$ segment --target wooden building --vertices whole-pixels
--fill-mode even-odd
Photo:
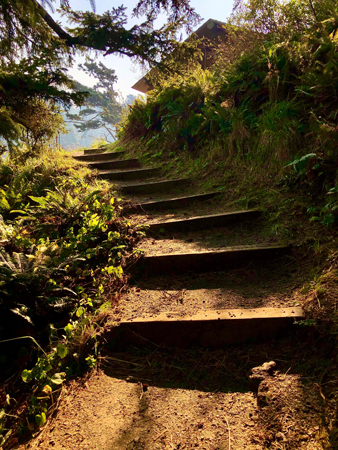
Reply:
[[[209,19],[199,28],[193,33],[200,39],[205,38],[210,41],[216,41],[225,37],[226,33],[224,26],[224,22],[216,21],[218,20]],[[207,43],[203,43],[200,48],[203,54],[203,60],[200,62],[204,70],[212,64],[212,59],[211,55],[212,51],[210,45],[209,47]],[[147,93],[153,89],[153,87],[147,79],[147,74],[134,84],[132,88],[142,93]],[[189,40],[190,36],[186,39]]]

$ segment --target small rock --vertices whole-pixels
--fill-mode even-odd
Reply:
[[[271,362],[267,362],[260,366],[251,369],[251,373],[249,376],[249,389],[254,392],[257,392],[260,384],[267,376],[269,376],[273,375],[273,371],[275,370],[276,364],[274,361],[269,361]]]
[[[269,396],[269,387],[263,380],[259,385],[257,397],[257,405],[260,407],[264,407],[268,405],[269,403],[270,398],[271,394]]]
[[[287,441],[286,437],[285,436],[282,432],[278,432],[277,434],[276,432],[276,439],[279,441]]]

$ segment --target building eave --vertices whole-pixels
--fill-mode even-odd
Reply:
[[[199,28],[193,33],[199,38],[203,38],[204,37],[211,40],[215,40],[221,33],[224,33],[224,27],[225,23],[214,19],[209,19]],[[153,87],[150,82],[146,78],[149,72],[134,84],[131,88],[145,94],[151,91]],[[189,40],[190,36],[185,40],[185,42]]]

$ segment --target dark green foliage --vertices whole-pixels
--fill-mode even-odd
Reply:
[[[312,30],[316,30],[322,22],[332,17],[337,11],[337,4],[335,0],[292,0],[287,2],[279,0],[235,0],[233,11],[233,22],[241,26],[249,27],[259,33],[272,34],[274,38],[283,41],[291,36],[300,35],[305,31]]]
[[[57,0],[40,0],[41,5],[45,8],[47,6],[49,7],[52,12],[54,12],[54,8],[53,4],[57,3]],[[96,10],[96,0],[89,0],[93,11],[95,12]],[[68,6],[69,8],[69,0],[60,0],[60,5],[63,6]]]
[[[130,112],[120,130],[120,134],[132,137],[145,137],[154,138],[157,136],[161,139],[167,139],[172,141],[173,146],[180,147],[187,145],[195,140],[196,135],[205,129],[207,119],[206,116],[207,107],[205,106],[210,99],[210,85],[212,77],[206,72],[204,72],[200,69],[192,74],[184,76],[176,77],[156,89],[149,94],[145,103],[143,100],[136,100],[132,106]],[[199,140],[203,145],[203,140],[199,135]]]
[[[0,205],[0,294],[1,316],[7,318],[0,333],[0,340],[21,336],[28,328],[32,334],[40,340],[46,339],[47,325],[52,323],[56,325],[62,321],[65,325],[81,306],[81,316],[94,309],[112,297],[117,286],[122,287],[125,281],[123,267],[131,256],[133,245],[137,237],[129,229],[129,224],[119,217],[118,201],[105,192],[101,187],[89,184],[83,177],[84,173],[72,176],[74,170],[66,165],[67,158],[54,153],[52,163],[50,154],[44,156],[43,161],[29,160],[24,167],[2,165],[0,178],[2,182]]]
[[[83,92],[75,92],[74,83],[67,77],[66,72],[59,59],[46,55],[40,57],[23,59],[19,62],[11,61],[0,61],[0,136],[4,138],[10,151],[24,138],[24,142],[29,144],[33,152],[46,141],[45,137],[52,137],[57,130],[56,124],[59,123],[61,129],[61,122],[58,118],[59,107],[69,108],[72,104],[81,105],[87,94]],[[40,122],[40,131],[36,125]],[[41,120],[36,117],[40,114]]]
[[[0,29],[0,35],[3,39],[3,49],[8,53],[13,54],[14,48],[26,49],[35,54],[45,48],[55,45],[64,51],[74,48],[89,48],[110,54],[115,52],[155,62],[159,52],[168,53],[176,46],[172,39],[178,27],[184,24],[193,25],[198,22],[199,17],[186,0],[141,0],[133,11],[136,16],[146,14],[147,20],[129,29],[125,28],[127,20],[126,9],[123,5],[99,15],[94,12],[73,11],[71,1],[61,1],[60,5],[68,19],[76,26],[64,30],[36,0],[0,0],[0,17],[2,25]],[[163,27],[159,30],[152,30],[153,21],[162,10],[168,14],[168,25]],[[54,2],[46,0],[45,4],[53,7]],[[95,7],[95,1],[90,3]]]
[[[28,103],[31,99],[36,98],[46,100],[54,100],[66,107],[73,103],[80,105],[85,97],[83,93],[72,92],[73,84],[68,78],[65,72],[65,68],[62,68],[57,59],[53,63],[47,56],[34,59],[23,59],[18,63],[10,63],[1,65],[0,78],[1,91],[0,96],[0,107],[5,107],[15,110],[18,108],[18,104],[23,102]],[[59,86],[65,88],[60,90]]]

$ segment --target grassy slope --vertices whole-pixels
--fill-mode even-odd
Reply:
[[[321,209],[322,196],[309,195],[306,185],[281,182],[288,176],[292,179],[294,172],[293,167],[283,168],[288,164],[284,161],[281,169],[277,171],[275,166],[257,165],[236,157],[221,157],[224,153],[221,145],[202,148],[195,155],[185,150],[172,155],[171,148],[162,145],[150,147],[135,139],[124,139],[117,143],[116,147],[124,148],[129,156],[139,156],[146,165],[162,166],[164,175],[170,178],[187,176],[191,178],[190,193],[218,190],[223,194],[209,209],[210,215],[215,210],[231,211],[249,208],[258,208],[264,210],[265,226],[263,232],[267,236],[278,236],[282,242],[291,244],[293,249],[292,256],[299,266],[298,275],[292,294],[293,300],[303,306],[306,313],[305,327],[307,339],[297,344],[302,348],[293,361],[290,353],[284,356],[289,362],[293,372],[302,374],[305,380],[307,376],[316,381],[323,399],[321,415],[324,426],[328,432],[331,448],[338,448],[336,415],[337,407],[337,376],[338,372],[337,351],[337,340],[338,257],[336,241],[338,237],[338,228],[312,219],[315,215],[314,208]],[[274,343],[275,349],[268,357],[279,358],[273,354],[279,351]],[[289,441],[290,448],[297,448],[297,443]],[[286,345],[292,344],[282,341],[281,348]],[[269,425],[273,430],[273,424],[269,420]]]

